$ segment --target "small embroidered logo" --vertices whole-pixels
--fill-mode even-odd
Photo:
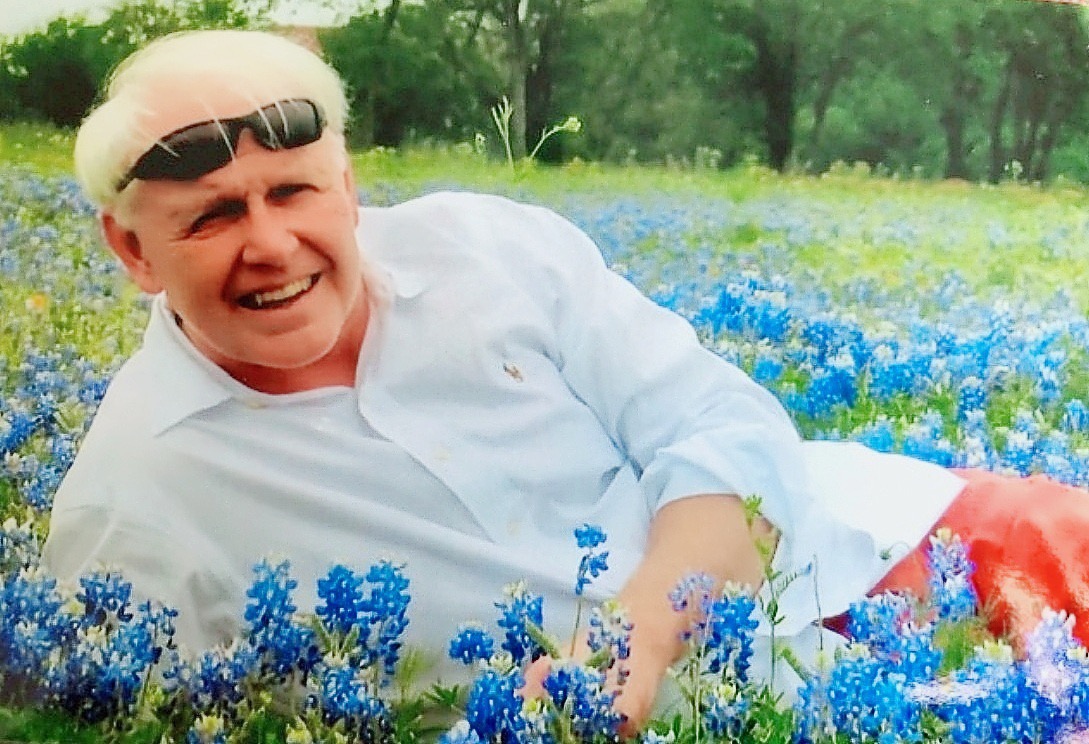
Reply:
[[[519,382],[523,382],[524,378],[519,368],[514,364],[510,362],[504,362],[503,367],[504,372],[515,381]]]

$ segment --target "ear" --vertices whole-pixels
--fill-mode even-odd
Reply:
[[[135,232],[122,226],[111,212],[104,212],[101,217],[101,226],[103,237],[113,252],[121,261],[129,275],[142,291],[149,294],[156,294],[164,289],[143,253],[139,239]]]

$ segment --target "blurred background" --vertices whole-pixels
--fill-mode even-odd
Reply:
[[[583,122],[581,133],[548,139],[537,156],[539,160],[675,163],[716,169],[754,162],[782,171],[822,174],[838,164],[864,164],[878,174],[977,181],[1089,181],[1089,12],[1079,4],[1017,0],[432,0],[349,1],[295,0],[202,0],[119,2],[104,0],[0,0],[0,120],[63,128],[74,127],[94,101],[98,87],[118,60],[148,39],[178,29],[215,26],[273,28],[293,35],[322,52],[346,80],[354,111],[349,134],[356,149],[463,143],[463,147],[498,147],[491,111],[504,96],[509,100],[511,144],[515,158],[532,149],[543,131],[573,115]]]

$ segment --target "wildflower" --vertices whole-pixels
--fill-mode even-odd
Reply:
[[[851,639],[866,646],[868,650],[889,672],[901,676],[901,682],[915,682],[933,677],[941,663],[942,653],[933,643],[934,626],[928,623],[917,624],[913,616],[911,601],[903,595],[887,592],[851,604],[848,613],[847,632]]]
[[[132,585],[115,572],[97,572],[80,578],[81,591],[75,597],[84,604],[84,624],[101,625],[111,619],[115,622],[124,622],[132,619],[132,614],[128,610],[132,589]]]
[[[1005,449],[1002,454],[1003,462],[1016,473],[1023,476],[1029,474],[1035,456],[1036,442],[1030,432],[1015,429],[1009,433]]]
[[[370,566],[365,578],[371,588],[362,605],[363,613],[362,617],[366,619],[366,627],[360,622],[368,651],[365,663],[372,664],[380,663],[387,678],[393,676],[402,644],[401,637],[408,625],[407,610],[410,600],[408,592],[409,580],[404,576],[402,567],[385,560]]]
[[[860,443],[879,452],[893,452],[895,445],[895,433],[891,421],[886,417],[882,415],[856,432],[853,438]]]
[[[514,669],[507,673],[502,673],[492,668],[487,668],[476,679],[469,693],[465,711],[465,719],[469,727],[481,740],[490,741],[498,737],[500,741],[512,744],[522,741],[521,734],[528,725],[522,710],[522,699],[516,691],[525,684],[520,670]]]
[[[975,615],[979,599],[970,579],[976,567],[968,558],[966,549],[959,536],[953,534],[947,529],[940,529],[930,539],[929,556],[930,570],[928,581],[930,592],[930,604],[936,611],[939,619],[951,622],[959,622]]]
[[[1062,418],[1061,425],[1063,430],[1069,432],[1084,432],[1089,431],[1089,409],[1081,399],[1072,399],[1066,404]]]
[[[633,625],[628,618],[627,610],[617,600],[607,600],[602,606],[591,608],[587,644],[594,653],[607,652],[611,659],[617,661],[626,660],[630,655],[630,638]]]
[[[49,296],[41,292],[35,292],[28,295],[25,301],[24,305],[27,310],[34,313],[43,313],[49,308]]]
[[[974,376],[969,376],[961,381],[960,389],[958,393],[957,404],[957,414],[959,419],[964,420],[970,412],[981,411],[985,410],[987,403],[987,391],[982,380]]]
[[[315,610],[317,616],[321,618],[329,631],[346,634],[358,623],[364,602],[360,588],[364,579],[356,575],[348,568],[339,564],[332,567],[325,578],[319,579],[317,583],[317,594],[321,602]]]
[[[919,741],[920,704],[906,694],[904,676],[890,669],[860,644],[851,644],[826,676],[814,675],[807,680],[801,690],[795,707],[798,725],[797,730],[803,741],[819,741],[840,734],[848,741]]]
[[[484,744],[483,740],[479,737],[475,730],[472,729],[467,720],[461,720],[453,727],[442,735],[439,740],[438,744]]]
[[[347,728],[365,735],[361,737],[367,741],[382,741],[382,735],[389,732],[392,725],[390,713],[385,703],[370,686],[364,670],[354,667],[345,656],[327,654],[311,673],[308,683],[314,691],[309,699],[308,705],[319,710],[325,723],[331,727],[342,721]]]
[[[290,576],[290,562],[285,560],[274,565],[266,558],[254,567],[255,578],[246,595],[250,598],[243,615],[248,627],[248,640],[262,657],[262,668],[277,677],[285,676],[294,669],[307,670],[316,660],[317,649],[313,631],[297,623],[294,616],[296,608],[290,597],[298,582]]]
[[[6,455],[15,451],[29,438],[42,423],[42,419],[38,416],[20,411],[11,411],[4,418],[0,418],[0,455]]]
[[[555,708],[568,718],[565,725],[582,741],[594,741],[596,737],[615,738],[624,717],[613,708],[619,690],[606,688],[606,673],[570,661],[553,663],[543,686]]]
[[[956,744],[998,741],[1054,741],[1065,717],[1056,705],[1039,693],[1030,683],[1023,666],[1015,663],[1008,645],[991,643],[979,648],[966,667],[953,672],[944,684],[926,686],[909,694],[925,703],[930,711],[947,724],[949,739]]]
[[[14,517],[7,517],[0,526],[0,575],[18,572],[22,568],[37,564],[40,559],[40,547],[34,527],[33,512],[29,512],[27,518],[21,522]]]
[[[199,711],[208,711],[221,704],[230,706],[239,703],[245,695],[244,682],[258,674],[260,655],[252,645],[239,639],[234,639],[231,643],[204,651],[194,663],[186,662],[179,664],[173,674],[174,685],[185,691],[192,705]]]
[[[1046,609],[1041,621],[1028,637],[1026,644],[1025,671],[1030,684],[1041,694],[1061,709],[1066,709],[1071,702],[1075,688],[1086,685],[1089,674],[1089,665],[1085,660],[1085,651],[1073,636],[1074,617],[1064,612],[1056,612]]]
[[[90,723],[126,716],[131,713],[146,682],[151,669],[161,656],[162,644],[168,642],[173,630],[171,613],[156,612],[150,602],[138,606],[136,613],[116,626],[109,623],[84,625],[77,629],[73,644],[64,648],[52,661],[44,674],[50,697],[62,708]]]
[[[595,552],[595,549],[605,542],[606,538],[605,533],[598,527],[585,523],[582,527],[576,528],[575,533],[578,547],[586,551],[581,558],[577,573],[575,592],[580,597],[592,578],[597,578],[600,574],[608,569],[607,561],[608,551]]]
[[[476,661],[482,661],[490,658],[494,651],[494,641],[488,633],[478,623],[466,623],[459,626],[457,633],[450,643],[448,654],[451,658],[459,660],[468,665]]]
[[[524,582],[516,582],[505,587],[503,591],[508,601],[494,605],[503,613],[497,623],[505,632],[501,648],[511,654],[514,663],[518,665],[537,659],[545,653],[540,644],[533,639],[527,626],[532,625],[540,628],[543,624],[543,598],[529,592]]]
[[[717,737],[734,737],[739,734],[740,724],[751,702],[740,694],[738,683],[731,681],[724,681],[710,687],[704,698],[703,722],[707,730]]]
[[[857,374],[853,358],[849,355],[841,353],[829,361],[826,365],[815,372],[806,393],[807,403],[807,413],[815,418],[820,418],[827,415],[837,406],[853,406],[858,395]]]
[[[954,447],[944,434],[944,422],[940,414],[933,412],[929,412],[906,429],[902,450],[903,454],[947,467],[952,465],[954,461]]]
[[[755,361],[752,374],[754,380],[763,385],[767,385],[776,381],[782,376],[785,366],[781,360],[774,357],[767,353],[762,353]]]

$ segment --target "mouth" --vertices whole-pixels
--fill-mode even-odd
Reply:
[[[316,285],[321,273],[316,273],[271,290],[247,293],[237,298],[236,302],[241,307],[252,310],[266,310],[278,308],[290,304],[310,291]]]

